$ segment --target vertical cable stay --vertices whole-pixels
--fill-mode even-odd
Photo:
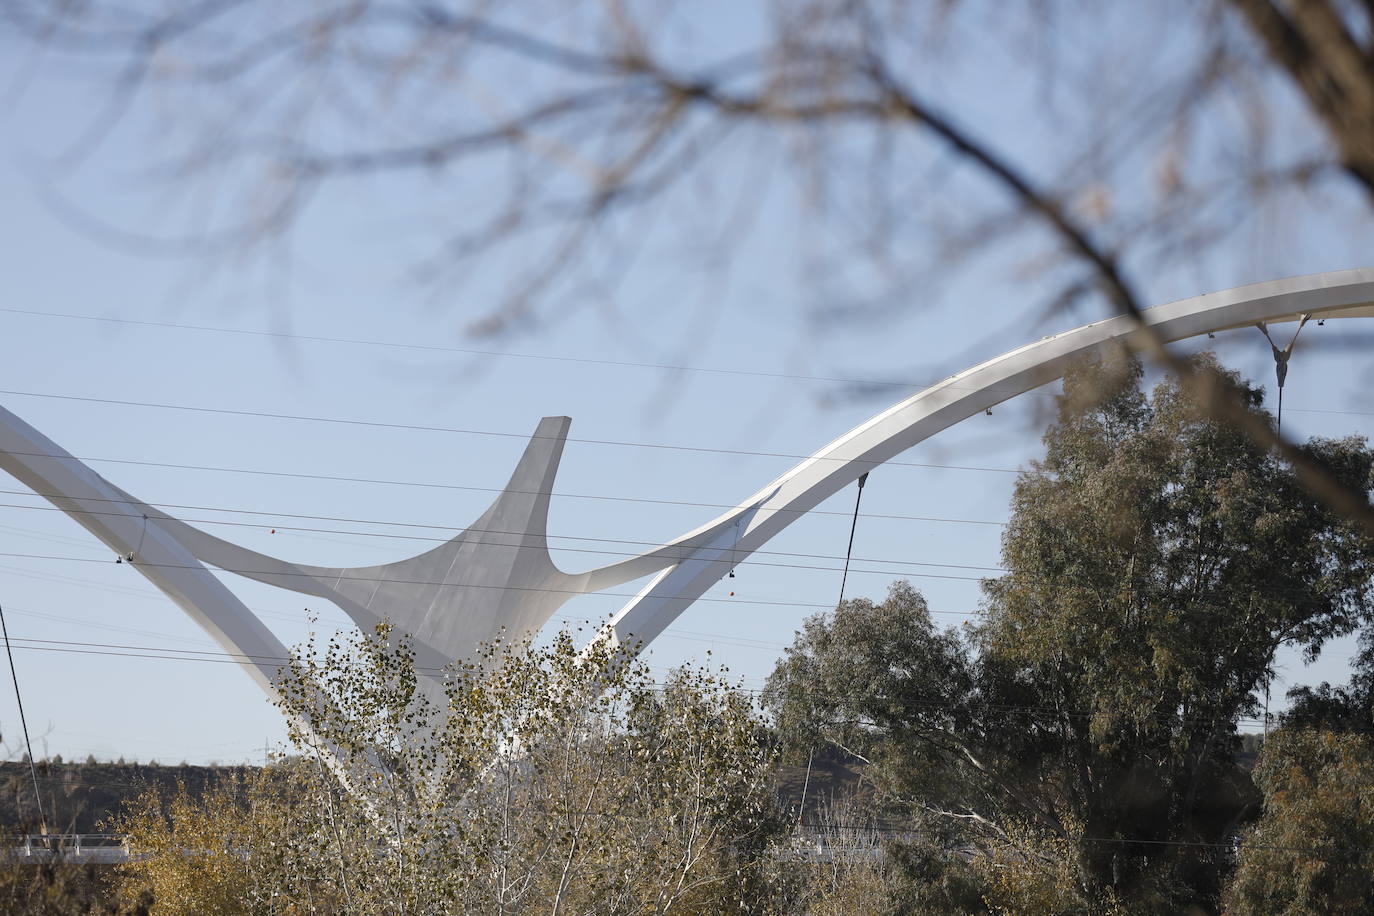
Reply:
[[[858,478],[858,488],[848,544],[843,570],[842,579],[837,606],[843,602],[848,570],[851,558],[863,489],[868,477],[867,471]]]
[[[148,514],[142,513],[142,528],[138,544],[134,551],[129,554],[127,558],[130,562],[134,562],[135,558],[140,556],[143,544],[146,538],[148,523]]]
[[[737,519],[734,525],[735,531],[735,538],[730,550],[731,568],[727,577],[732,579],[736,577],[735,568],[738,564],[737,553],[737,547],[740,536],[742,519]]]
[[[38,813],[42,833],[47,834],[48,830],[41,799],[41,795],[36,773],[36,767],[18,681],[2,605],[0,605],[0,631],[3,635],[14,687],[19,715],[27,751]]]
[[[1281,435],[1283,395],[1288,369],[1288,365],[1295,345],[1302,329],[1311,318],[1311,314],[1302,314],[1298,328],[1285,348],[1281,349],[1275,344],[1264,322],[1258,322],[1256,326],[1266,338],[1270,345],[1275,364],[1278,393],[1277,416],[1277,431]]]
[[[797,814],[797,827],[801,827],[805,810],[805,806],[813,764],[815,747],[813,745],[810,750],[807,766],[806,773]]]
[[[1274,359],[1278,393],[1277,397],[1276,428],[1277,435],[1282,436],[1282,422],[1283,394],[1289,367],[1289,362],[1299,335],[1312,316],[1306,313],[1301,315],[1299,325],[1286,347],[1281,350],[1274,342],[1264,322],[1258,322],[1256,325],[1268,342]],[[1265,682],[1263,733],[1266,740],[1269,732],[1270,715],[1271,680],[1266,675]]]

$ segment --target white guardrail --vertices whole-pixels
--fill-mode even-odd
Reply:
[[[109,865],[127,863],[133,856],[128,836],[120,834],[32,834],[5,836],[0,857],[13,864],[45,864],[55,862],[72,864]],[[874,840],[880,835],[876,833],[866,841],[838,843],[823,837],[798,836],[777,851],[783,858],[792,861],[819,863],[853,863],[878,859],[883,855],[881,843]]]
[[[75,864],[117,864],[127,862],[130,857],[129,837],[119,834],[33,834],[5,837],[3,856],[10,861],[21,864],[40,864],[57,861]]]

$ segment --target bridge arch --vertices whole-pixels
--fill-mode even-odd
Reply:
[[[740,505],[673,543],[703,542],[681,561],[657,575],[607,623],[602,636],[617,643],[646,646],[739,561],[752,554],[802,515],[876,467],[951,426],[1032,389],[1059,379],[1072,361],[1130,342],[1141,330],[1130,316],[1115,316],[1032,342],[955,374],[903,400],[849,431],[784,473]],[[1168,343],[1235,328],[1297,321],[1307,314],[1316,319],[1374,316],[1374,268],[1361,268],[1275,280],[1192,297],[1144,310],[1144,322],[1161,342]]]

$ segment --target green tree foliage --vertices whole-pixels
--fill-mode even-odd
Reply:
[[[757,740],[761,724],[746,696],[701,669],[679,670],[665,686],[654,683],[646,667],[605,646],[579,654],[566,632],[544,649],[490,647],[478,661],[442,672],[417,670],[407,641],[379,633],[307,647],[294,658],[281,683],[281,705],[292,721],[296,755],[246,783],[206,797],[149,797],[124,825],[141,857],[127,866],[129,892],[150,891],[160,913],[552,913],[748,912],[766,897],[765,852],[777,829],[770,784],[772,754]]]
[[[1264,793],[1263,814],[1244,839],[1237,869],[1227,895],[1227,912],[1243,916],[1252,914],[1365,913],[1374,894],[1374,744],[1374,628],[1365,629],[1349,683],[1339,686],[1299,687],[1289,691],[1290,707],[1282,716],[1283,727],[1266,742],[1254,777]]]
[[[1352,675],[1347,685],[1333,686],[1325,682],[1317,687],[1299,686],[1289,691],[1290,708],[1283,716],[1284,725],[1307,728],[1322,728],[1338,732],[1352,732],[1374,736],[1374,626],[1361,633],[1360,648],[1352,666]]]
[[[1254,776],[1264,792],[1264,816],[1245,834],[1234,879],[1226,895],[1226,913],[1235,916],[1349,916],[1368,913],[1374,897],[1374,740],[1369,735],[1336,733],[1306,728],[1285,728],[1271,735]]]
[[[990,872],[983,891],[988,906],[1024,912],[1072,912],[1117,906],[1140,912],[1172,911],[1196,902],[1217,905],[1228,845],[1253,790],[1234,766],[1237,720],[1257,713],[1255,693],[1267,680],[1276,648],[1294,644],[1315,655],[1332,636],[1349,633],[1374,612],[1374,550],[1357,528],[1304,494],[1289,467],[1236,431],[1211,419],[1183,388],[1167,378],[1146,398],[1138,363],[1120,360],[1079,365],[1067,374],[1057,422],[1045,435],[1046,455],[1019,478],[1002,550],[1006,575],[986,582],[982,620],[962,631],[936,629],[921,596],[901,582],[881,604],[855,600],[807,623],[771,677],[765,698],[784,736],[796,747],[829,739],[871,759],[892,803],[923,818],[922,842],[951,861],[972,848],[976,864],[1020,862],[1021,883],[1007,884],[1007,866]],[[1368,490],[1374,456],[1361,440],[1309,441],[1305,450],[1348,484]],[[1256,411],[1262,393],[1203,357],[1199,365]]]

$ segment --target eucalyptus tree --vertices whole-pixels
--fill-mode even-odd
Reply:
[[[1264,794],[1262,814],[1246,832],[1238,853],[1238,866],[1226,891],[1226,912],[1235,914],[1360,913],[1374,897],[1374,627],[1361,633],[1361,649],[1354,660],[1350,680],[1344,685],[1300,686],[1289,691],[1290,706],[1281,717],[1282,727],[1264,740],[1255,773],[1256,782]]]
[[[1256,798],[1233,762],[1239,720],[1256,715],[1279,646],[1296,646],[1315,657],[1328,639],[1351,632],[1374,616],[1374,544],[1359,525],[1308,496],[1286,461],[1199,406],[1189,389],[1166,377],[1147,398],[1137,361],[1081,364],[1066,376],[1057,422],[1045,433],[1045,456],[1019,477],[1002,546],[1003,576],[985,581],[981,618],[963,630],[938,630],[919,594],[900,582],[880,605],[855,600],[808,622],[771,677],[766,700],[792,744],[831,740],[873,761],[892,803],[920,815],[931,838],[952,850],[971,843],[992,858],[1016,848],[1023,873],[1045,865],[1043,889],[1070,885],[1081,906],[1131,905],[1147,910],[1218,901],[1230,844]],[[1362,440],[1311,440],[1301,448],[1347,487],[1368,492],[1374,455]],[[1197,367],[1256,412],[1261,392],[1202,357]],[[1059,847],[1071,849],[1072,875],[1058,873]]]
[[[1268,740],[1255,775],[1264,793],[1264,813],[1246,834],[1238,852],[1238,868],[1225,894],[1226,913],[1236,916],[1288,916],[1313,913],[1347,916],[1367,912],[1374,895],[1374,739],[1368,734],[1290,727],[1275,732]]]

